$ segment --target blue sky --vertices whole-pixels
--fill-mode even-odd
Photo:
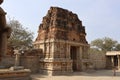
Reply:
[[[25,27],[30,28],[28,29],[35,33],[34,37],[36,38],[39,24],[41,23],[42,19],[47,13],[48,9],[49,11],[50,6],[54,6],[61,7],[67,9],[72,12],[77,14],[80,20],[82,20],[83,25],[86,27],[87,37],[87,39],[89,43],[93,40],[97,39],[98,38],[109,37],[120,42],[120,0],[4,0],[4,3],[1,5],[3,9],[7,12],[7,16],[6,17],[14,18],[19,21]]]

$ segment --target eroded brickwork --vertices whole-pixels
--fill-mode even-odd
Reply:
[[[85,37],[86,37],[85,27],[82,25],[82,21],[79,20],[77,15],[74,13],[65,9],[60,8],[56,7],[51,7],[46,16],[42,18],[44,19],[43,20],[39,27],[38,34],[38,35],[34,43],[34,47],[37,49],[41,48],[43,51],[42,57],[43,56],[40,60],[40,70],[49,74],[66,73],[75,71],[79,71],[87,69],[89,61],[88,53],[89,45],[87,42]]]
[[[85,38],[86,33],[85,32],[85,28],[82,24],[82,21],[79,20],[76,14],[73,13],[67,10],[61,8],[55,7],[51,7],[46,16],[42,18],[44,19],[43,20],[39,27],[38,34],[39,32],[37,39],[36,37],[36,41],[50,39],[54,39],[52,38],[56,39],[74,41],[83,43],[87,43],[86,39]]]

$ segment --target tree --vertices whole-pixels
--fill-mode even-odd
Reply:
[[[19,48],[28,48],[32,46],[33,33],[24,28],[23,27],[19,21],[12,19],[11,21],[11,18],[7,24],[10,28],[11,26],[12,32],[10,38],[8,40],[8,45],[13,47],[21,49]]]
[[[112,39],[108,37],[104,37],[106,38],[98,39],[97,39],[91,42],[91,47],[95,48],[102,51],[110,51],[115,50],[117,45],[118,45],[118,42],[117,41]]]
[[[115,49],[116,51],[120,51],[120,44],[117,44]]]

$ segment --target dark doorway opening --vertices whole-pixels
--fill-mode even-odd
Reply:
[[[118,59],[117,55],[115,56],[114,57],[114,66],[116,66],[117,68],[118,64]]]
[[[71,46],[70,51],[70,56],[73,61],[72,66],[73,71],[77,71],[77,47],[75,46]]]

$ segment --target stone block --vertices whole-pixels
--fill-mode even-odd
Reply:
[[[14,67],[11,67],[8,69],[13,71],[16,70],[23,70],[25,68],[22,66],[12,66]]]

